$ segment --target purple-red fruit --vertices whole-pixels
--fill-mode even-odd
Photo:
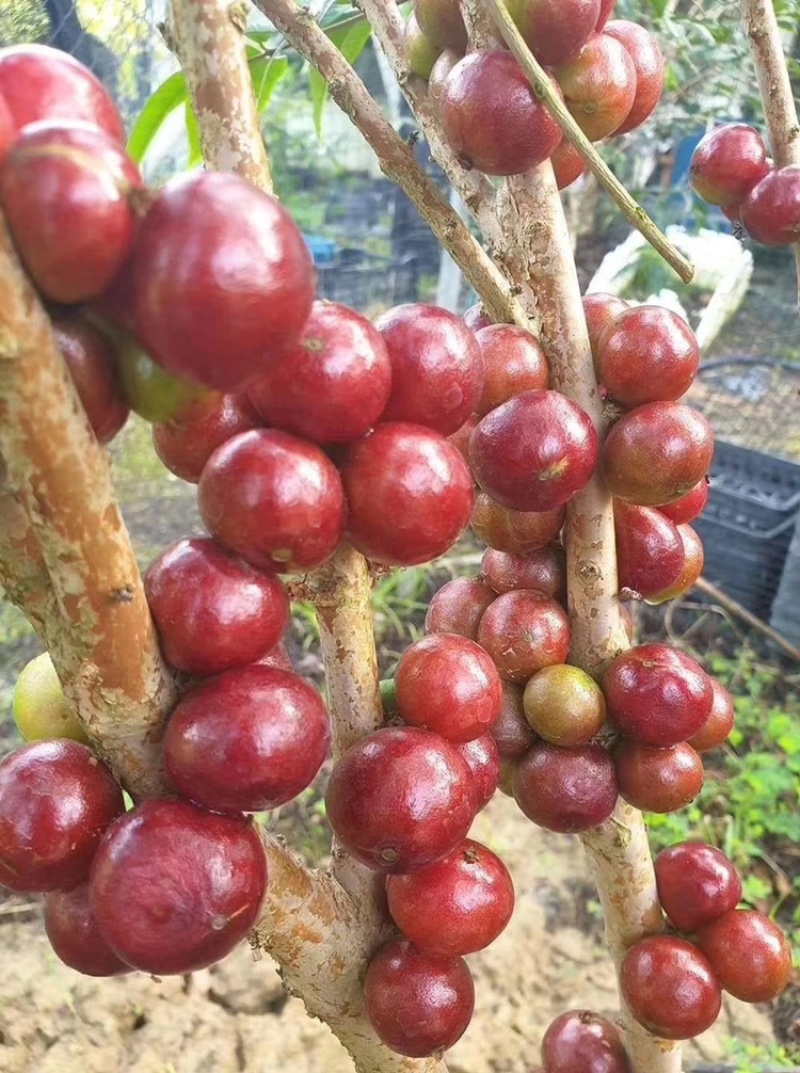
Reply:
[[[621,42],[604,34],[593,34],[575,57],[567,64],[558,68],[554,74],[563,94],[565,102],[577,124],[591,141],[599,141],[618,131],[630,114],[635,101],[637,82],[636,66],[629,52]]]
[[[665,61],[657,40],[653,34],[637,23],[621,19],[609,21],[604,30],[604,34],[617,40],[631,56],[636,73],[636,90],[632,107],[623,124],[614,131],[615,136],[629,132],[641,126],[654,111],[662,95],[664,84]]]
[[[109,977],[128,973],[133,970],[114,953],[102,935],[90,905],[88,881],[68,890],[53,891],[46,895],[44,906],[44,919],[46,934],[55,953],[64,964],[85,975],[96,977]]]
[[[600,1015],[587,1010],[573,1010],[560,1015],[551,1024],[543,1037],[541,1053],[546,1073],[629,1073],[630,1065],[619,1030],[613,1023]]]
[[[695,148],[690,165],[689,182],[696,194],[709,204],[716,205],[724,209],[737,210],[748,194],[770,171],[767,149],[762,137],[756,129],[743,123],[733,123],[719,127],[706,134]]]
[[[77,317],[62,316],[53,319],[53,332],[95,436],[100,444],[108,444],[124,426],[130,411],[124,399],[115,368],[113,351],[106,338],[86,321]]]
[[[689,740],[689,744],[699,753],[711,750],[720,746],[727,740],[734,726],[735,714],[733,698],[730,693],[715,680],[711,679],[713,694],[713,700],[710,712],[704,724]]]
[[[565,662],[569,652],[571,636],[567,615],[557,602],[533,590],[517,590],[497,597],[484,614],[479,625],[478,642],[491,656],[502,678],[516,682],[524,682],[543,667]]]
[[[487,548],[481,560],[481,574],[487,585],[498,595],[519,589],[536,590],[563,604],[566,599],[566,556],[562,545],[552,544],[522,556]]]
[[[569,187],[585,172],[586,166],[584,159],[575,147],[564,138],[554,151],[550,159],[558,189],[563,190]]]
[[[630,740],[622,739],[615,748],[614,755],[620,795],[633,806],[643,811],[663,814],[680,810],[696,798],[703,786],[704,774],[702,760],[695,750],[684,741],[665,749]]]
[[[564,523],[565,509],[560,507],[544,512],[520,512],[501,506],[484,492],[479,492],[475,498],[470,525],[477,538],[493,549],[515,555],[524,556],[544,547],[557,538]]]
[[[453,743],[455,749],[464,761],[470,771],[474,810],[476,814],[484,808],[493,797],[498,787],[500,776],[500,756],[497,744],[491,732],[467,742]]]
[[[587,294],[583,297],[582,302],[596,371],[599,376],[599,343],[605,332],[628,307],[627,303],[617,296],[600,292]]]
[[[677,526],[694,521],[704,510],[708,500],[710,485],[708,478],[704,477],[688,492],[678,499],[658,507],[659,512],[663,514]]]
[[[736,907],[742,898],[742,884],[734,865],[718,848],[698,841],[677,844],[660,852],[655,859],[655,871],[659,900],[665,913],[676,930],[692,934]]]
[[[732,909],[701,928],[696,937],[697,944],[707,957],[722,988],[740,1000],[752,1003],[768,1002],[778,997],[788,985],[792,972],[792,949],[784,934],[777,924],[760,912],[742,909]]]
[[[491,734],[495,741],[502,761],[514,760],[524,755],[538,740],[526,718],[523,703],[523,687],[505,680],[502,684],[503,697],[500,716],[492,728]]]
[[[542,65],[555,67],[565,64],[575,57],[595,29],[600,15],[600,0],[509,0],[507,7],[529,47]]]
[[[790,165],[770,172],[753,189],[741,204],[739,213],[741,224],[751,239],[765,246],[786,246],[800,241],[800,165]]]
[[[495,598],[496,594],[487,584],[476,578],[456,578],[439,589],[431,599],[426,613],[425,626],[426,632],[436,634],[457,634],[475,641],[477,638],[480,619],[485,611]]]
[[[153,426],[152,431],[153,443],[156,453],[168,470],[185,481],[197,484],[207,461],[216,449],[238,434],[261,426],[262,422],[244,395],[222,395],[212,405],[201,407],[196,414]]]
[[[656,596],[676,583],[685,566],[685,554],[683,542],[676,526],[658,510],[645,507],[636,507],[621,500],[614,500],[614,513],[620,589],[632,590],[644,599]]]
[[[485,373],[484,390],[474,410],[479,416],[483,416],[498,406],[524,391],[548,388],[549,372],[546,358],[540,342],[529,332],[511,325],[498,324],[476,330],[475,337],[482,355]]]
[[[622,995],[636,1020],[658,1038],[678,1040],[690,1039],[709,1029],[716,1021],[721,1005],[720,986],[710,962],[696,946],[685,940],[672,936],[659,935],[642,939],[629,949],[622,963],[620,981]]]
[[[602,746],[590,744],[568,749],[540,742],[515,764],[512,779],[513,795],[519,807],[531,821],[546,829],[562,833],[573,833],[590,829],[604,822],[613,812],[618,796],[617,782],[612,758]]]
[[[475,333],[486,327],[492,326],[494,322],[490,316],[485,312],[480,302],[478,302],[469,307],[464,313],[462,317],[465,324]]]
[[[601,338],[598,350],[598,371],[603,386],[619,406],[627,409],[651,402],[678,400],[689,389],[699,367],[700,351],[694,334],[683,318],[663,307],[645,305],[622,311]]]

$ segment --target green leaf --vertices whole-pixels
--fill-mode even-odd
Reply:
[[[276,88],[289,71],[290,65],[287,57],[275,57],[263,56],[250,62],[250,67],[256,99],[257,110],[259,114],[265,111]]]
[[[179,107],[187,101],[187,89],[183,74],[178,72],[167,79],[149,98],[138,118],[129,137],[127,149],[128,153],[136,163],[140,164],[154,139],[168,117]]]
[[[371,34],[371,28],[366,21],[340,29],[332,28],[328,34],[330,39],[337,47],[347,61],[352,65],[363,50]],[[315,69],[310,71],[310,81],[314,120],[318,138],[321,134],[322,117],[325,104],[328,98],[328,85]]]

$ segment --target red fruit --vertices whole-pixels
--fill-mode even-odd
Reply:
[[[647,602],[657,604],[684,595],[693,587],[702,573],[704,562],[704,551],[702,542],[696,532],[686,524],[677,527],[684,551],[684,565],[678,577],[672,585],[663,590],[648,597]]]
[[[482,416],[523,391],[548,388],[549,372],[546,358],[540,343],[531,333],[511,325],[497,324],[479,330],[474,334],[483,358],[485,381],[483,392],[475,409],[478,416]]]
[[[741,224],[751,239],[765,246],[784,246],[800,241],[800,166],[792,165],[769,172],[750,192],[741,204],[739,211]]]
[[[600,0],[509,0],[507,7],[529,47],[542,65],[549,66],[558,66],[567,62],[576,56],[595,28],[600,10]]]
[[[676,526],[656,510],[644,507],[635,507],[620,500],[614,502],[614,512],[620,589],[629,589],[646,599],[656,596],[673,586],[681,575],[685,564],[684,546]]]
[[[680,498],[693,488],[709,471],[714,450],[713,432],[707,420],[697,411],[688,406],[673,402],[654,402],[637,408],[626,414],[613,426],[605,442],[602,461],[606,480],[614,495],[640,506],[658,506]]]
[[[386,889],[389,912],[404,936],[423,953],[443,958],[462,956],[486,948],[499,936],[510,920],[514,906],[514,888],[510,874],[500,858],[478,842],[467,839],[449,855],[427,868],[409,875],[394,875],[387,878]]]
[[[742,123],[720,126],[706,134],[695,148],[690,165],[689,178],[690,185],[697,195],[710,204],[735,211],[748,194],[771,171],[766,147],[760,133],[752,127]]]
[[[370,961],[364,984],[364,994],[367,1017],[379,1038],[389,1049],[412,1058],[428,1057],[452,1047],[468,1028],[474,1008],[474,983],[466,962],[461,958],[438,958],[424,954],[407,941],[393,940],[380,949]]]
[[[583,307],[596,371],[599,377],[600,370],[599,359],[599,346],[600,340],[605,332],[628,307],[625,301],[613,295],[604,293],[593,293],[583,296]]]
[[[480,330],[486,327],[492,326],[494,323],[492,319],[484,310],[480,302],[478,302],[468,308],[463,314],[462,319],[467,326],[475,333]]]
[[[413,14],[405,21],[403,36],[403,49],[409,67],[412,73],[425,80],[429,78],[434,65],[442,50],[440,46],[436,45],[420,28],[416,18]]]
[[[289,602],[282,584],[207,539],[185,539],[172,544],[153,561],[145,575],[145,594],[158,631],[162,649],[169,663],[178,669],[193,675],[213,675],[254,662],[280,641],[289,620]]]
[[[281,431],[257,429],[234,436],[214,452],[203,470],[198,489],[198,502],[201,516],[210,534],[224,546],[260,568],[288,573],[305,571],[320,565],[334,553],[342,537],[345,524],[345,503],[342,484],[335,466],[317,446]]]
[[[518,589],[530,589],[535,590],[563,604],[566,599],[566,557],[564,549],[559,545],[551,544],[526,556],[518,556],[488,548],[484,553],[481,563],[481,573],[486,583],[499,595]]]
[[[387,349],[391,368],[391,392],[382,418],[387,422],[401,421],[427,426],[445,435],[456,433],[476,408],[484,389],[484,368],[480,350],[474,334],[458,316],[433,306],[416,303],[398,306],[378,318],[375,324]]]
[[[268,810],[293,799],[314,780],[327,754],[330,735],[326,706],[316,689],[294,674],[264,666],[250,666],[225,673],[193,689],[176,707],[167,726],[164,741],[164,766],[169,779],[181,795],[206,808],[219,812],[257,812]]]
[[[111,98],[101,83],[88,69],[61,50],[35,44],[9,46],[0,50],[0,95],[9,109],[17,131],[36,121],[85,121],[102,129],[122,145],[126,137],[122,121]]]
[[[764,914],[752,910],[732,909],[699,930],[695,941],[708,959],[722,988],[742,1001],[753,1003],[768,1002],[778,997],[788,985],[792,972],[792,950],[782,930]]]
[[[664,747],[684,741],[701,728],[709,715],[713,699],[711,680],[697,662],[678,650],[662,644],[647,644],[633,648],[614,659],[604,673],[602,683],[610,720],[623,735],[639,742]]]
[[[71,968],[85,975],[97,977],[107,977],[129,973],[133,970],[115,954],[102,936],[90,905],[89,896],[89,884],[86,882],[68,891],[59,890],[50,892],[45,898],[44,911],[45,929],[52,948],[61,961]]]
[[[440,114],[445,134],[454,152],[465,165],[490,175],[506,176],[524,173],[549,158],[562,138],[561,130],[546,108],[535,95],[525,74],[509,51],[497,49],[470,53],[453,68],[442,87],[440,99]]]
[[[601,0],[600,11],[597,23],[595,27],[595,32],[600,33],[604,28],[610,18],[616,4],[616,0]]]
[[[378,426],[372,433],[349,447],[341,472],[349,509],[348,536],[355,547],[370,559],[394,565],[408,566],[428,562],[447,551],[456,541],[468,523],[473,503],[473,485],[468,466],[456,448],[436,432],[418,425],[392,423]]]
[[[551,156],[551,161],[558,189],[563,190],[572,185],[586,171],[586,165],[584,159],[575,147],[564,138]]]
[[[620,978],[621,992],[635,1019],[657,1037],[664,1039],[690,1039],[709,1029],[716,1021],[721,1005],[720,988],[711,965],[706,957],[692,944],[678,937],[661,935],[644,938],[629,949],[622,963]]]
[[[489,655],[473,640],[454,634],[433,634],[416,642],[407,648],[399,662],[396,674],[397,702],[400,715],[407,724],[430,730],[453,742],[470,741],[488,732],[499,716],[501,705],[501,684],[497,671]]]
[[[710,481],[705,476],[687,494],[669,503],[658,507],[659,512],[663,514],[677,526],[693,521],[703,512],[708,500]]]
[[[720,746],[727,740],[734,726],[735,716],[734,702],[731,694],[714,679],[710,679],[713,692],[713,699],[710,713],[702,727],[689,740],[689,744],[699,753],[711,750]]]
[[[566,749],[542,742],[537,744],[515,764],[512,780],[513,795],[519,807],[532,822],[546,829],[562,833],[574,833],[592,828],[606,821],[614,810],[618,793],[613,761],[607,751],[599,745],[587,745]]]
[[[684,741],[666,749],[623,739],[616,747],[614,754],[620,795],[639,810],[663,814],[680,810],[696,798],[703,786],[704,776],[702,761],[693,748]]]
[[[510,681],[525,681],[543,667],[565,662],[570,649],[571,637],[567,615],[555,601],[531,590],[518,590],[497,597],[484,614],[479,625],[478,642],[489,654],[494,661],[501,676]]]
[[[633,104],[626,120],[614,133],[618,136],[640,127],[654,111],[662,95],[664,82],[665,61],[657,40],[649,31],[639,24],[625,20],[613,20],[606,25],[604,34],[617,40],[628,52],[633,62],[636,73],[636,90]]]
[[[115,367],[113,351],[107,339],[87,322],[77,317],[64,316],[53,318],[52,325],[55,338],[69,371],[90,424],[99,443],[108,444],[126,423],[130,411],[124,400]]]
[[[733,864],[718,848],[697,841],[690,841],[673,846],[660,852],[654,861],[659,900],[664,911],[677,931],[691,933],[712,922],[737,906],[742,897],[742,883]]]
[[[73,887],[84,880],[104,831],[124,807],[121,791],[108,770],[87,746],[68,739],[40,740],[15,750],[0,763],[0,884],[12,890],[25,893]]]
[[[490,732],[468,742],[454,743],[454,747],[469,769],[472,777],[471,782],[473,793],[473,805],[475,814],[484,808],[492,798],[498,787],[500,775],[500,757],[498,747]]]
[[[511,682],[503,681],[502,686],[502,699],[501,714],[490,732],[497,745],[500,756],[503,761],[517,759],[525,754],[538,740],[527,720],[523,705],[523,688]]]
[[[1,94],[0,95],[0,167],[2,167],[8,152],[16,137],[16,125],[10,111]]]
[[[480,492],[476,495],[470,525],[475,535],[480,541],[497,550],[511,554],[525,556],[544,547],[558,537],[565,520],[565,510],[564,506],[542,512],[523,512],[511,510],[498,504],[487,493]]]
[[[259,427],[262,423],[244,395],[222,395],[209,407],[202,407],[199,412],[182,419],[154,425],[152,429],[153,442],[156,453],[166,467],[177,476],[188,482],[197,484],[206,463],[216,449],[238,434]]]
[[[475,578],[456,578],[439,589],[430,601],[425,620],[426,632],[434,634],[458,634],[473,640],[477,640],[479,622],[483,613],[495,597],[495,592],[480,580]]]
[[[289,672],[292,673],[294,669],[291,659],[284,643],[280,642],[272,649],[256,661],[256,665]]]
[[[138,169],[111,135],[89,124],[60,122],[31,125],[18,136],[5,162],[0,183],[0,201],[18,252],[38,289],[50,300],[66,304],[81,302],[100,295],[116,277],[133,241],[137,221],[129,197],[143,185]]]
[[[467,35],[458,0],[414,0],[414,14],[421,29],[429,39],[442,49],[452,49],[463,53],[467,46]]]
[[[523,702],[526,718],[537,735],[549,743],[566,747],[572,747],[587,744],[602,730],[606,720],[606,706],[602,690],[590,675],[575,666],[556,665],[544,668],[531,677],[525,687]]]
[[[312,259],[298,227],[275,199],[230,173],[195,172],[171,179],[157,193],[140,228],[132,266],[137,333],[147,352],[169,373],[223,391],[237,391],[297,347],[313,304],[314,278]]]
[[[439,109],[444,84],[450,73],[462,57],[462,53],[447,48],[438,58],[432,68],[428,80],[428,96],[434,109]],[[475,330],[474,325],[468,323],[469,328]],[[485,324],[492,323],[490,319],[486,318]],[[463,319],[467,322],[466,313]]]
[[[594,472],[598,455],[598,438],[590,419],[580,407],[556,391],[542,390],[524,392],[500,406],[481,420],[472,434],[470,452],[475,479],[491,497],[505,507],[524,512],[549,511],[562,506],[586,485]]]
[[[469,466],[469,443],[472,433],[478,422],[478,417],[472,414],[461,427],[454,433],[448,437],[449,442],[456,447],[464,460]]]
[[[646,305],[622,311],[603,335],[598,348],[598,366],[600,379],[608,392],[621,407],[631,408],[650,402],[677,400],[688,390],[699,368],[700,352],[694,333],[683,319],[666,308]]]
[[[563,94],[565,102],[577,124],[591,141],[599,141],[618,131],[630,114],[636,97],[637,77],[635,63],[622,43],[604,34],[593,34],[570,62],[556,70],[554,74]]]
[[[259,835],[249,820],[212,814],[183,801],[155,800],[144,802],[118,820],[108,831],[93,862],[90,883],[90,906],[102,936],[117,955],[134,968],[159,976],[194,972],[223,958],[246,936],[259,915],[267,884],[267,862]]]
[[[630,1066],[619,1030],[613,1023],[597,1014],[586,1010],[577,1010],[562,1014],[553,1021],[545,1033],[542,1043],[542,1057],[547,1073],[629,1073]]]
[[[248,387],[249,400],[265,423],[320,443],[346,442],[362,436],[377,423],[385,409],[392,382],[392,369],[384,342],[370,322],[345,306],[319,300],[313,306],[298,346],[273,365]]]
[[[428,731],[410,727],[382,729],[356,742],[335,765],[325,795],[327,814],[333,832],[350,854],[371,869],[392,873],[405,873],[424,868],[452,851],[466,835],[474,815],[471,773],[451,743]]]

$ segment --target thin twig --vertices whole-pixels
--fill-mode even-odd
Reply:
[[[800,664],[800,650],[776,630],[742,605],[727,595],[702,576],[695,583],[695,588],[712,598],[717,603],[723,608],[743,621],[753,628],[761,633],[790,657]]]

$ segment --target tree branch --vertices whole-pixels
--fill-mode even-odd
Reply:
[[[481,0],[459,0],[463,19],[467,30],[471,50],[488,49],[500,47],[500,42],[492,19]]]

